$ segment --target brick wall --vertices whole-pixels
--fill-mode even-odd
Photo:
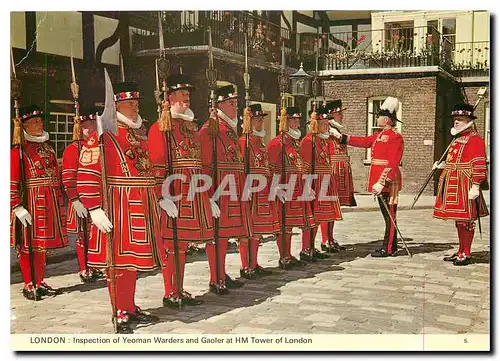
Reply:
[[[402,104],[402,133],[404,138],[405,148],[402,164],[403,187],[402,192],[409,193],[416,193],[425,180],[434,162],[434,148],[435,132],[437,76],[411,77],[405,74],[405,78],[394,76],[390,78],[386,75],[382,78],[356,78],[332,80],[325,81],[325,96],[333,98],[341,98],[346,109],[344,115],[345,133],[363,136],[367,135],[368,101],[371,97],[388,96],[397,97]],[[356,192],[366,192],[369,166],[364,164],[366,150],[350,147],[351,161]],[[432,185],[426,188],[425,194],[433,194],[433,189]],[[433,145],[424,147],[424,140],[433,140]]]

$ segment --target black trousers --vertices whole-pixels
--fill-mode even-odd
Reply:
[[[378,200],[381,211],[385,221],[385,232],[383,244],[383,248],[390,254],[397,251],[398,239],[397,231],[392,222],[390,217],[391,215],[395,222],[396,223],[397,204],[389,205],[389,193],[382,193]],[[384,200],[390,213],[389,214],[380,197]]]

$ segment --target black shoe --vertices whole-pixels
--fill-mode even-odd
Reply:
[[[290,262],[293,268],[294,267],[303,267],[307,265],[307,263],[300,260],[300,261],[296,258],[292,256],[291,255],[289,263]]]
[[[163,300],[163,306],[172,309],[180,309],[179,304],[179,298],[174,295],[175,294],[171,294],[167,297],[164,297]]]
[[[194,306],[200,305],[204,303],[203,301],[192,297],[192,295],[185,291],[182,291],[181,297],[183,305]]]
[[[299,253],[300,261],[307,262],[314,262],[316,261],[313,256],[312,253],[305,251],[303,251]]]
[[[40,285],[37,288],[38,295],[43,296],[54,296],[60,294],[60,291],[50,286],[46,283],[43,280]]]
[[[272,274],[272,272],[268,270],[265,269],[259,265],[257,265],[255,269],[253,271],[257,274],[261,276],[267,276]]]
[[[471,264],[472,258],[470,256],[461,259],[457,257],[453,263],[456,266],[465,266]]]
[[[91,274],[92,279],[97,280],[107,279],[106,278],[106,274],[100,270],[98,269],[92,269]]]
[[[116,321],[116,333],[119,334],[132,334],[133,332],[130,326],[130,323],[127,317],[112,317],[112,322],[115,323]]]
[[[446,256],[442,259],[444,260],[442,261],[453,262],[457,259],[458,255],[458,252],[456,252],[450,256]]]
[[[240,269],[240,275],[243,279],[244,278],[251,280],[256,279],[257,277],[256,273],[252,270],[248,269]]]
[[[314,248],[312,251],[312,254],[313,258],[318,259],[326,259],[330,257],[325,253],[321,253],[318,249]]]
[[[226,273],[225,284],[228,289],[234,289],[241,288],[244,284],[243,282],[236,280],[231,279]]]
[[[321,244],[321,250],[328,253],[335,253],[339,252],[339,250],[333,246],[325,244]]]
[[[93,277],[93,274],[89,275],[85,275],[81,273],[79,275],[81,282],[85,284],[90,283],[92,283],[96,281],[96,278]]]
[[[280,259],[279,262],[279,268],[284,270],[288,270],[292,268],[293,266],[289,259]]]
[[[149,312],[144,311],[139,307],[137,305],[134,313],[128,313],[129,320],[143,324],[151,323],[159,321],[159,317],[151,315]]]
[[[371,253],[371,257],[385,257],[394,256],[396,255],[398,251],[397,250],[389,254],[386,249],[381,248],[383,249],[378,249],[374,251]]]
[[[346,249],[346,247],[342,246],[335,240],[333,240],[332,244],[334,248],[338,250],[339,251],[347,250]]]
[[[38,301],[43,299],[42,298],[37,288],[37,292],[35,294],[35,291],[33,287],[28,287],[30,288],[24,288],[23,291],[23,295],[26,299],[34,301]],[[36,298],[35,296],[36,294]]]
[[[227,288],[223,283],[219,283],[218,285],[210,284],[209,286],[210,292],[211,292],[217,295],[225,295],[229,294],[229,292]]]

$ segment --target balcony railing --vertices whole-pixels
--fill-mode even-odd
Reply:
[[[381,68],[427,66],[439,65],[445,68],[450,68],[453,58],[453,44],[433,27],[412,27],[410,28],[397,28],[328,34],[328,45],[327,49],[322,57],[325,70],[340,70],[362,68]]]
[[[488,74],[490,62],[489,64],[490,41],[483,41],[481,42],[474,42],[456,43],[454,47],[453,53],[452,72],[456,75],[463,77],[478,76],[484,76]]]
[[[244,34],[248,33],[249,56],[274,65],[280,65],[282,56],[281,49],[282,42],[285,42],[285,57],[287,66],[298,68],[301,61],[307,69],[311,69],[314,62],[314,47],[308,34],[297,34],[262,17],[256,16],[247,11],[198,11],[168,12],[164,11],[162,15],[162,23],[166,48],[173,48],[191,46],[208,46],[208,28],[212,28],[212,41],[214,47],[236,54],[244,55]],[[142,14],[144,23],[148,24],[149,30],[134,30],[132,36],[132,52],[138,52],[142,50],[159,49],[157,24],[152,30],[150,24],[157,23],[157,13]],[[148,15],[150,20],[145,21]]]
[[[489,72],[489,42],[461,43],[454,43],[454,39],[442,34],[434,26],[391,28],[376,30],[356,31],[318,34],[314,33],[295,33],[270,21],[266,18],[257,16],[247,11],[162,11],[162,16],[165,44],[166,48],[171,48],[208,45],[208,28],[212,28],[212,39],[214,47],[236,54],[244,55],[244,33],[248,34],[249,56],[274,65],[281,65],[281,48],[283,41],[285,46],[285,57],[287,66],[298,68],[300,63],[304,62],[304,68],[311,73],[315,68],[315,48],[319,48],[319,70],[345,70],[349,69],[439,66],[445,70],[460,75],[483,75]],[[142,50],[158,49],[158,12],[134,13],[136,23],[142,21],[143,25],[137,26],[149,30],[134,30],[132,37],[132,52],[138,52]]]
[[[489,68],[489,42],[454,43],[449,37],[443,35],[435,27],[430,26],[426,27],[392,28],[380,30],[373,30],[327,34],[328,44],[322,47],[324,53],[321,57],[322,70],[339,70],[365,68],[383,68],[429,66],[438,66],[456,75],[465,76],[483,76],[488,74]]]

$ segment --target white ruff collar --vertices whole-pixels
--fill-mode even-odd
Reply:
[[[331,126],[336,128],[339,129],[343,128],[343,125],[337,122],[333,119],[330,119],[329,122]]]
[[[190,108],[187,108],[187,109],[184,114],[176,113],[175,111],[171,110],[171,112],[172,118],[176,118],[181,119],[188,121],[193,121],[194,117],[194,114]]]
[[[473,123],[473,121],[471,121],[464,126],[464,127],[457,129],[453,127],[454,128],[451,128],[450,132],[452,136],[455,136],[459,134],[465,130],[471,127]]]
[[[301,134],[301,130],[299,129],[293,130],[295,129],[289,128],[288,132],[287,133],[293,138],[297,140],[300,138]]]
[[[330,137],[330,132],[325,132],[327,133],[317,133],[316,135],[322,139],[329,139]]]
[[[135,129],[139,129],[142,125],[143,120],[139,114],[137,116],[137,120],[135,121],[133,121],[117,111],[117,120],[125,124],[131,128]]]
[[[237,118],[235,119],[230,119],[222,110],[218,109],[217,110],[217,115],[222,119],[229,125],[230,125],[236,133],[237,129],[237,122],[238,122]]]
[[[259,137],[264,138],[266,136],[266,132],[264,128],[263,130],[259,131],[253,130],[253,135]]]
[[[24,134],[24,137],[26,141],[34,142],[39,143],[43,143],[49,140],[49,133],[48,133],[45,131],[44,130],[41,136],[33,136],[28,134],[27,132],[23,130]]]

